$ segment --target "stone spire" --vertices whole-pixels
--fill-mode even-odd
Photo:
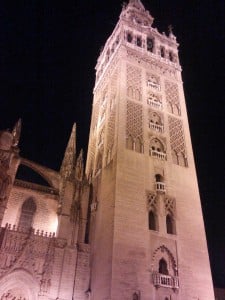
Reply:
[[[146,10],[144,6],[140,0],[130,0],[128,4],[123,6],[123,9],[121,15],[122,18],[132,22],[141,26],[151,26],[153,22],[154,19],[150,14],[148,10]]]
[[[72,130],[67,146],[62,163],[60,170],[60,172],[63,178],[67,179],[72,178],[74,177],[74,173],[76,158],[76,123],[74,123]]]
[[[84,166],[83,155],[83,150],[82,148],[77,159],[76,163],[75,174],[75,178],[80,181],[83,179]]]
[[[145,8],[141,1],[139,0],[130,0],[128,4],[129,5],[130,5],[136,8],[141,10],[145,10]]]
[[[16,147],[17,147],[19,142],[21,131],[21,118],[20,118],[15,125],[12,131],[13,141],[13,146]]]

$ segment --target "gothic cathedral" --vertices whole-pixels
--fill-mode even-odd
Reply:
[[[139,0],[130,0],[128,4],[124,5],[118,22],[113,32],[107,41],[97,63],[92,116],[85,173],[82,151],[76,156],[76,126],[74,125],[65,153],[61,168],[58,172],[42,166],[20,156],[18,147],[21,125],[19,120],[13,131],[0,131],[0,299],[21,300],[91,300],[214,300],[214,295],[201,207],[184,96],[178,53],[178,44],[171,28],[168,36],[152,27],[153,18]],[[49,187],[17,179],[17,169],[22,165],[28,167],[42,176],[48,183]]]

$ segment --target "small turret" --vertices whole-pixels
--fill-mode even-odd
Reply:
[[[76,124],[74,123],[72,130],[67,146],[64,156],[62,164],[60,169],[60,173],[64,179],[70,179],[74,178],[75,165],[76,161]]]
[[[13,146],[16,147],[17,147],[19,142],[21,131],[21,118],[20,118],[15,125],[12,131],[13,141]]]
[[[75,177],[78,181],[82,181],[84,172],[84,167],[83,154],[83,150],[82,148],[77,159],[76,164],[75,173]]]

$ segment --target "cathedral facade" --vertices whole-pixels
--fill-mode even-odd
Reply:
[[[88,152],[85,172],[82,152],[76,156],[76,128],[74,124],[59,173],[20,157],[18,145],[21,127],[19,120],[12,131],[2,131],[0,135],[0,299],[29,300],[43,299],[76,300],[165,300],[214,299],[213,289],[203,220],[186,109],[178,52],[178,44],[171,28],[168,35],[159,33],[157,29],[152,27],[153,18],[139,0],[130,0],[128,4],[123,6],[118,23],[105,45],[96,65],[96,77]],[[41,175],[49,183],[48,187],[17,179],[17,170],[20,165],[24,165]]]

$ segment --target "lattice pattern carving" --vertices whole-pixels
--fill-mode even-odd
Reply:
[[[112,76],[111,82],[110,86],[111,84],[111,93],[113,91],[114,94],[116,91],[117,84],[118,74],[118,70],[116,69]]]
[[[127,57],[133,61],[134,61],[140,64],[140,66],[148,69],[158,73],[164,76],[166,76],[165,75],[176,79],[177,77],[175,68],[172,67],[168,65],[167,66],[157,60],[151,58],[147,56],[143,56],[140,62],[140,56],[136,51],[129,49],[127,49]],[[179,66],[176,67],[180,68]]]
[[[127,136],[131,136],[134,138],[138,138],[139,136],[142,140],[143,134],[143,112],[142,105],[136,103],[130,102],[132,101],[127,101],[127,128],[126,133],[127,131]]]
[[[174,198],[170,197],[166,197],[165,196],[164,201],[165,214],[169,213],[173,215],[174,216],[175,216],[176,210],[176,202]]]
[[[108,120],[107,137],[107,149],[113,148],[112,147],[114,142],[115,128],[115,110],[114,108],[111,112],[111,113]]]
[[[166,81],[165,84],[165,89],[167,105],[169,112],[170,112],[176,115],[181,115],[180,102],[179,100],[178,85],[174,83]]]
[[[128,64],[127,67],[127,96],[131,98],[140,101],[141,99],[141,69],[134,66]]]
[[[147,192],[147,207],[149,211],[151,210],[156,212],[158,208],[158,206],[157,195],[155,193],[151,192]]]
[[[187,166],[187,157],[185,141],[185,140],[182,121],[179,119],[170,116],[168,117],[169,129],[170,141],[172,153],[172,158],[174,163],[179,165],[186,166]]]

